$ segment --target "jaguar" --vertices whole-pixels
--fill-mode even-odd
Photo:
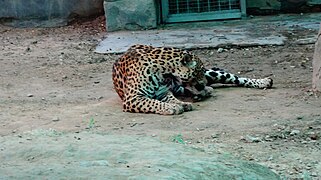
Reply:
[[[189,51],[177,48],[169,47],[155,47],[147,45],[142,45],[138,44],[130,47],[113,65],[112,78],[115,90],[123,102],[123,112],[148,113],[155,113],[165,115],[169,115],[180,114],[184,112],[193,110],[192,103],[179,100],[176,96],[183,96],[192,97],[195,102],[210,97],[213,89],[211,86],[216,83],[229,84],[252,88],[271,88],[273,84],[272,78],[254,79],[241,77],[227,72],[217,67],[209,68],[205,68],[203,63],[198,56]]]

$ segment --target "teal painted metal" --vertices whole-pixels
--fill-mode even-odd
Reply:
[[[240,18],[246,15],[246,0],[162,0],[162,18],[165,23],[184,22],[193,21],[212,20],[223,19]]]

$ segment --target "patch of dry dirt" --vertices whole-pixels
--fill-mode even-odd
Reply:
[[[164,116],[149,114],[134,114],[122,112],[120,99],[114,91],[111,79],[111,65],[120,55],[107,55],[97,54],[92,51],[105,34],[102,18],[98,18],[93,21],[73,24],[67,27],[34,29],[17,29],[1,26],[0,31],[1,35],[0,58],[0,136],[11,136],[28,131],[40,129],[54,129],[58,131],[75,133],[88,130],[113,134],[134,135],[141,135],[157,137],[163,141],[170,141],[179,134],[188,146],[195,146],[219,153],[229,153],[242,159],[253,161],[268,167],[283,177],[294,178],[308,178],[317,179],[321,177],[321,150],[320,139],[321,121],[320,110],[321,106],[320,99],[310,92],[312,71],[311,65],[314,45],[289,45],[274,47],[227,48],[225,52],[219,53],[215,50],[195,50],[194,52],[202,58],[208,66],[217,66],[247,77],[264,77],[269,76],[274,79],[274,89],[262,90],[242,88],[216,88],[213,97],[201,102],[195,103],[196,110],[175,116]]]

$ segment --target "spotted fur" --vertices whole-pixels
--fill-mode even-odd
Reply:
[[[173,90],[174,94],[182,96],[192,96],[194,100],[195,101],[199,101],[207,97],[211,96],[212,89],[211,86],[218,83],[223,84],[229,84],[239,86],[239,87],[256,88],[260,89],[271,88],[273,84],[273,80],[270,78],[256,79],[241,77],[231,73],[229,73],[220,68],[214,67],[215,68],[207,69],[205,70],[206,84],[205,88],[200,84],[195,84],[191,85],[190,83],[185,83],[181,84],[176,82],[176,86]]]
[[[268,88],[272,87],[273,82],[271,78],[258,79],[254,79],[239,77],[233,74],[226,72],[219,68],[205,69],[201,60],[191,52],[179,49],[166,47],[155,47],[143,45],[134,45],[128,49],[126,53],[119,58],[113,65],[113,82],[116,91],[123,102],[123,111],[128,112],[155,113],[167,115],[179,114],[185,111],[189,111],[193,109],[192,104],[188,102],[184,102],[174,97],[177,95],[192,97],[196,102],[210,96],[213,89],[211,85],[218,83],[227,84],[234,84],[238,86],[253,88]]]
[[[203,63],[198,57],[191,53],[180,49],[164,47],[160,48],[156,48],[151,46],[141,45],[134,45],[113,64],[113,81],[115,89],[123,102],[123,111],[128,112],[155,113],[167,115],[170,114],[179,114],[183,112],[192,110],[192,104],[188,102],[184,102],[177,99],[173,94],[171,90],[176,88],[173,79],[175,79],[175,83],[184,84],[182,83],[196,82],[199,84],[206,84],[206,79],[204,73]]]

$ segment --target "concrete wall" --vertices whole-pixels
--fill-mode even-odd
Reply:
[[[104,0],[104,6],[106,18],[106,23],[107,31],[126,30],[131,30],[148,29],[157,27],[157,15],[156,4],[154,0]]]
[[[160,13],[158,12],[159,8],[158,7],[160,0],[104,0],[104,6],[106,18],[106,23],[107,31],[128,30],[136,30],[156,28],[159,18]],[[258,14],[271,14],[272,11],[279,12],[286,12],[289,10],[299,13],[301,13],[300,7],[313,4],[321,4],[321,0],[247,0],[247,9],[254,9],[255,13],[258,9]]]
[[[247,0],[247,7],[249,10],[249,12],[252,12],[253,10],[257,10],[257,14],[264,14],[264,11],[269,12],[275,11],[277,12],[286,13],[291,12],[296,13],[300,13],[304,11],[307,12],[305,11],[312,12],[310,11],[314,9],[310,6],[316,5],[320,5],[321,4],[321,0]]]
[[[105,8],[106,22],[107,31],[126,30],[135,30],[156,28],[159,18],[160,13],[158,12],[159,8],[158,7],[160,0],[0,0],[0,22],[1,23],[18,27],[49,27],[66,25],[68,21],[72,20],[75,17],[84,17],[98,14],[102,14]],[[291,3],[297,6],[304,4],[312,5],[321,4],[321,0],[252,0],[247,0],[247,8],[256,8],[264,10],[281,10],[285,7],[290,7]]]
[[[50,27],[54,26],[65,25],[70,20],[74,17],[85,17],[103,13],[103,0],[0,0],[0,19],[9,25],[21,27],[28,27],[41,26]]]

